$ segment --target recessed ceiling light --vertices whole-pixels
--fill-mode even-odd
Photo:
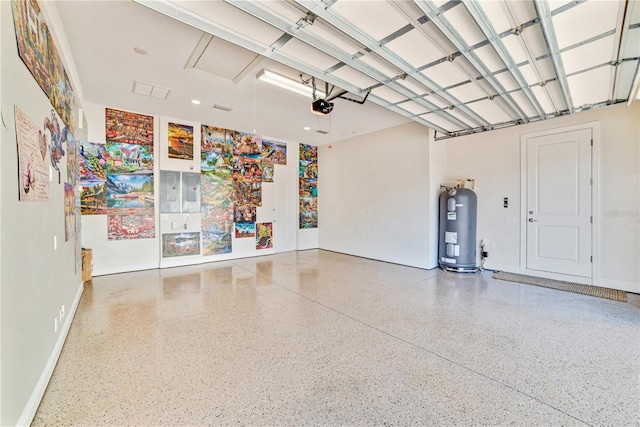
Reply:
[[[191,100],[191,103],[195,105],[199,105],[202,103],[198,100],[196,99],[192,99],[194,100]]]
[[[148,53],[147,51],[140,47],[134,47],[133,51],[141,55],[147,55]]]
[[[310,127],[306,126],[302,129],[304,129],[306,131],[310,130]]]

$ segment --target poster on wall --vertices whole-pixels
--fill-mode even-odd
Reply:
[[[229,206],[233,204],[233,183],[231,178],[225,178],[209,173],[201,173],[201,205],[218,206]]]
[[[46,158],[47,159],[49,151],[46,134],[25,114],[15,105],[16,134],[18,153],[18,175],[19,191],[18,193],[20,201],[48,201],[50,198],[50,183]]]
[[[121,240],[136,239],[155,238],[155,215],[154,208],[113,208],[108,210],[107,220],[108,228],[108,240]]]
[[[194,160],[194,130],[193,126],[168,122],[168,157],[171,158],[190,160]]]
[[[317,185],[318,181],[317,147],[303,144],[300,144],[299,167],[299,192],[300,196],[299,203],[299,228],[318,228],[318,216],[317,203],[318,189]]]
[[[233,215],[233,206],[207,206],[203,205],[201,208],[202,216],[202,245],[203,255],[215,255],[228,253],[232,252]]]
[[[154,161],[153,152],[151,147],[142,145],[123,143],[119,143],[108,141],[105,146],[105,150],[104,157],[106,161],[106,169],[109,174],[130,174],[134,173],[149,174],[153,174]]]
[[[231,176],[233,171],[233,155],[214,152],[209,152],[201,151],[201,172],[211,172],[221,176]]]
[[[235,238],[251,238],[256,236],[256,231],[255,222],[235,222]]]
[[[145,115],[129,112],[109,108],[105,108],[106,141],[142,145],[150,147],[151,152],[153,150],[154,134],[154,128],[153,117]]]
[[[234,204],[238,206],[262,206],[262,181],[242,181],[244,182],[235,181],[233,184]]]
[[[262,182],[275,182],[273,181],[274,175],[274,167],[272,163],[268,163],[263,161],[262,164]]]
[[[234,209],[234,222],[238,223],[243,222],[255,222],[257,215],[257,210],[255,206],[238,206],[236,205]]]
[[[198,255],[200,254],[200,232],[188,232],[184,233],[180,233],[162,234],[162,258]]]
[[[286,165],[287,155],[287,148],[286,143],[282,143],[271,141],[266,140],[262,139],[262,153],[263,162],[266,162],[274,164]]]
[[[240,132],[235,132],[234,137],[234,156],[246,157],[261,158],[261,148],[262,142],[260,137],[256,135],[248,133]]]
[[[150,208],[154,206],[154,186],[153,175],[115,174],[108,174],[106,182],[107,194],[107,208]]]
[[[260,181],[262,178],[262,173],[261,162],[259,158],[255,158],[238,156],[234,156],[234,164],[232,177],[234,181]]]
[[[81,141],[79,151],[78,162],[80,185],[80,207],[82,215],[102,215],[107,213],[106,198],[106,170],[105,172],[106,161],[105,154],[106,152],[104,144],[98,144],[86,141]]]
[[[72,134],[68,131],[66,140],[67,156],[67,182],[75,188],[77,178],[78,174],[78,163],[76,149],[76,143],[75,139]]]
[[[77,100],[65,68],[52,37],[47,24],[44,19],[37,1],[33,0],[12,0],[11,2],[14,25],[18,48],[18,54],[40,87],[49,99],[55,110],[73,134],[76,130],[76,108]]]
[[[228,155],[233,155],[234,137],[236,132],[229,130],[205,125],[201,125],[201,152],[213,152]]]
[[[52,109],[51,114],[51,118],[45,117],[44,123],[45,129],[49,130],[51,136],[50,153],[50,158],[52,166],[58,173],[58,183],[60,183],[60,169],[59,165],[60,161],[65,154],[63,144],[67,139],[68,128],[63,125],[60,125],[56,113]]]
[[[300,228],[318,228],[318,222],[317,197],[301,197],[299,210],[300,216],[299,222],[300,224]]]
[[[256,249],[267,249],[273,247],[273,228],[272,223],[256,223]]]
[[[75,210],[74,206],[75,202],[75,197],[73,188],[70,184],[66,183],[64,185],[64,206],[65,228],[65,241],[67,241],[74,236],[75,226]]]

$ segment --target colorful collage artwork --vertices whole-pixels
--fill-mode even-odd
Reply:
[[[202,241],[203,255],[214,255],[232,252],[233,222],[233,182],[231,177],[233,170],[233,145],[234,131],[202,125],[201,130],[201,203],[202,225]]]
[[[275,142],[266,140],[262,140],[262,157],[264,161],[273,164],[287,165],[287,152],[286,143]]]
[[[273,227],[272,223],[256,223],[256,249],[267,249],[273,247]]]
[[[105,113],[106,137],[106,142],[117,142],[140,145],[148,146],[152,149],[154,141],[154,128],[153,117],[135,113],[106,108]]]
[[[76,130],[76,114],[77,100],[66,70],[39,6],[36,0],[12,0],[11,3],[18,50],[20,57],[50,101],[52,106],[73,134]]]
[[[16,133],[18,149],[19,201],[48,201],[50,198],[50,184],[47,164],[48,146],[46,135],[35,122],[34,122],[16,106],[15,111]]]
[[[74,189],[70,184],[66,183],[64,185],[64,201],[65,223],[65,241],[69,240],[74,236],[75,226],[75,210],[74,206],[75,202]]]
[[[256,236],[256,222],[235,222],[235,238],[247,238]]]
[[[107,214],[106,191],[106,154],[105,145],[85,141],[80,142],[79,158],[80,200],[81,215],[102,215]]]
[[[154,162],[153,153],[153,117],[107,108],[105,116],[106,134],[106,143],[104,149],[86,146],[92,149],[90,153],[80,154],[87,159],[92,159],[87,171],[95,176],[92,169],[99,170],[95,163],[102,166],[105,173],[106,207],[109,240],[117,240],[155,238],[154,182],[153,175]],[[96,175],[95,186],[100,186],[99,179]],[[101,190],[96,188],[96,193]],[[96,211],[101,210],[96,206]]]
[[[299,182],[300,204],[299,215],[300,213],[299,228],[318,228],[318,213],[317,204],[318,188],[317,190],[318,178],[317,147],[303,144],[300,144],[299,169]]]
[[[173,123],[169,122],[168,125],[168,157],[187,160],[194,160],[194,131],[193,126]]]
[[[176,257],[196,255],[200,254],[200,232],[190,232],[186,233],[180,233],[162,234],[162,258],[172,257]]]

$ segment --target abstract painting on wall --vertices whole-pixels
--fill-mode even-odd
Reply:
[[[268,162],[274,164],[287,165],[287,148],[286,143],[275,142],[262,139],[262,155],[263,161]]]
[[[140,173],[153,174],[154,159],[151,147],[137,144],[119,143],[108,141],[105,146],[106,150],[104,157],[106,161],[106,169],[109,174],[129,174],[138,172]]]
[[[273,247],[273,227],[272,223],[256,223],[256,249],[267,249]]]
[[[117,142],[149,146],[152,151],[154,139],[154,120],[152,116],[145,115],[108,108],[105,109],[106,141]]]
[[[201,205],[218,206],[229,206],[233,204],[233,181],[229,178],[225,178],[209,173],[201,173]]]
[[[200,254],[200,232],[189,232],[185,233],[180,233],[162,234],[162,258],[198,255]]]
[[[241,238],[256,237],[256,226],[255,222],[235,222],[235,238]]]
[[[299,228],[318,228],[318,223],[317,197],[318,195],[318,170],[317,147],[303,144],[300,144],[299,167],[299,191],[300,195],[299,208]]]
[[[75,208],[74,210],[75,199],[73,187],[70,184],[66,183],[64,185],[64,206],[65,228],[65,241],[67,241],[73,237],[75,229]]]
[[[108,226],[108,240],[119,240],[136,239],[155,238],[155,213],[154,208],[112,208],[108,210],[107,220]]]
[[[37,0],[12,0],[11,3],[19,56],[30,71],[36,81],[50,101],[52,106],[73,134],[76,130],[75,116],[77,100],[65,68],[39,6]]]
[[[168,157],[171,158],[190,160],[194,160],[194,130],[193,126],[168,122]]]
[[[50,198],[50,184],[47,164],[46,159],[49,153],[46,134],[41,131],[37,124],[33,121],[16,106],[15,111],[16,134],[18,153],[18,180],[19,186],[18,195],[20,201],[48,201]]]

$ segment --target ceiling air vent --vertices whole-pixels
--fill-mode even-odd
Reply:
[[[329,131],[321,130],[317,130],[316,132],[324,135],[329,134]]]
[[[171,90],[166,88],[161,87],[148,83],[138,81],[134,81],[133,90],[132,88],[133,93],[134,93],[159,99],[166,99]]]

